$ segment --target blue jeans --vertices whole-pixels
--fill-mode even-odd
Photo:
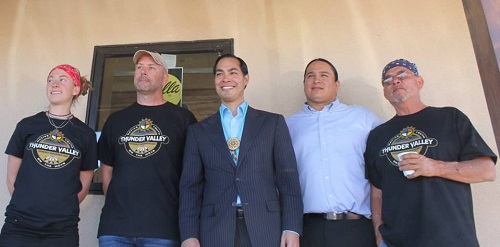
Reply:
[[[177,241],[166,239],[157,238],[137,237],[126,237],[110,235],[103,235],[98,238],[100,247],[178,247],[181,245]]]

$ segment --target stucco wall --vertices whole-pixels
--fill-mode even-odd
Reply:
[[[388,61],[402,57],[416,62],[425,80],[423,99],[429,105],[442,106],[449,105],[456,106],[466,113],[492,148],[497,151],[461,0],[392,1],[388,0],[369,1],[361,0],[314,0],[308,1],[286,0],[243,0],[239,1],[203,0],[176,1],[166,0],[135,1],[131,0],[93,0],[77,1],[55,0],[34,1],[26,0],[4,0],[0,9],[0,98],[0,150],[4,150],[16,123],[22,118],[42,110],[48,105],[44,90],[46,74],[55,64],[72,63],[85,74],[90,74],[94,45],[101,45],[230,38],[234,38],[236,54],[248,61],[250,72],[250,83],[246,91],[247,100],[255,107],[288,115],[301,108],[305,99],[302,90],[302,74],[305,65],[313,58],[323,57],[333,62],[339,71],[342,85],[339,97],[344,103],[364,105],[386,120],[395,112],[383,97],[380,82],[380,71]],[[495,230],[499,228],[500,217],[495,207],[500,201],[498,182],[473,185],[478,235],[482,246],[497,246],[500,239]],[[97,246],[96,232],[103,196],[88,196],[82,204],[80,229],[82,246]],[[0,210],[4,210],[10,198],[4,184],[7,156],[2,153],[0,159],[0,193]],[[83,97],[74,109],[74,114],[84,120],[87,99]]]

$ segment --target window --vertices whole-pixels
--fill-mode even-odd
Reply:
[[[211,115],[218,110],[220,100],[214,88],[212,68],[217,56],[228,53],[233,53],[233,39],[222,39],[220,40],[210,40],[154,43],[120,45],[96,46],[94,52],[91,79],[94,88],[91,92],[88,101],[86,123],[99,134],[107,118],[110,114],[123,108],[135,102],[136,96],[133,80],[135,67],[132,58],[136,51],[142,49],[171,55],[177,69],[172,69],[172,73],[177,72],[176,77],[182,80],[181,105],[190,109],[199,121]],[[90,194],[102,194],[102,186],[99,168],[95,174],[90,190]]]

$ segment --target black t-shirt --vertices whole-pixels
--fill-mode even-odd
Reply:
[[[373,130],[369,135],[365,156],[367,177],[373,185],[382,190],[383,201],[382,206],[382,218],[384,223],[379,229],[385,242],[390,246],[403,247],[407,246],[418,247],[438,246],[471,247],[478,246],[474,222],[471,190],[468,184],[437,177],[419,177],[411,180],[406,178],[397,166],[398,161],[397,154],[404,151],[415,151],[430,158],[447,162],[454,161],[465,161],[480,157],[491,157],[496,163],[496,156],[483,140],[465,115],[456,108],[448,107],[442,108],[428,107],[423,110],[414,114],[406,116],[396,116]]]
[[[81,171],[97,169],[97,149],[95,132],[77,118],[72,118],[69,123],[57,131],[49,122],[45,112],[41,112],[33,116],[25,118],[18,123],[4,153],[23,159],[14,184],[15,189],[5,214],[8,218],[17,220],[24,226],[37,229],[44,228],[56,228],[64,226],[76,225],[79,220],[79,209],[78,194],[81,190],[80,175]],[[53,119],[54,123],[59,126],[64,121]]]
[[[112,179],[109,185],[99,225],[98,236],[105,235],[116,235],[120,236],[162,238],[179,240],[178,219],[178,205],[179,183],[186,132],[189,125],[197,121],[189,110],[167,103],[157,106],[145,106],[135,103],[130,106],[109,116],[104,126],[98,144],[99,159],[105,164],[113,167]]]

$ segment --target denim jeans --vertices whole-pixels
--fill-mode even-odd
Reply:
[[[157,238],[137,237],[126,237],[110,235],[103,235],[98,238],[100,247],[178,247],[181,245],[177,241],[173,240]]]
[[[389,247],[384,243],[386,242],[381,242],[378,247]]]

